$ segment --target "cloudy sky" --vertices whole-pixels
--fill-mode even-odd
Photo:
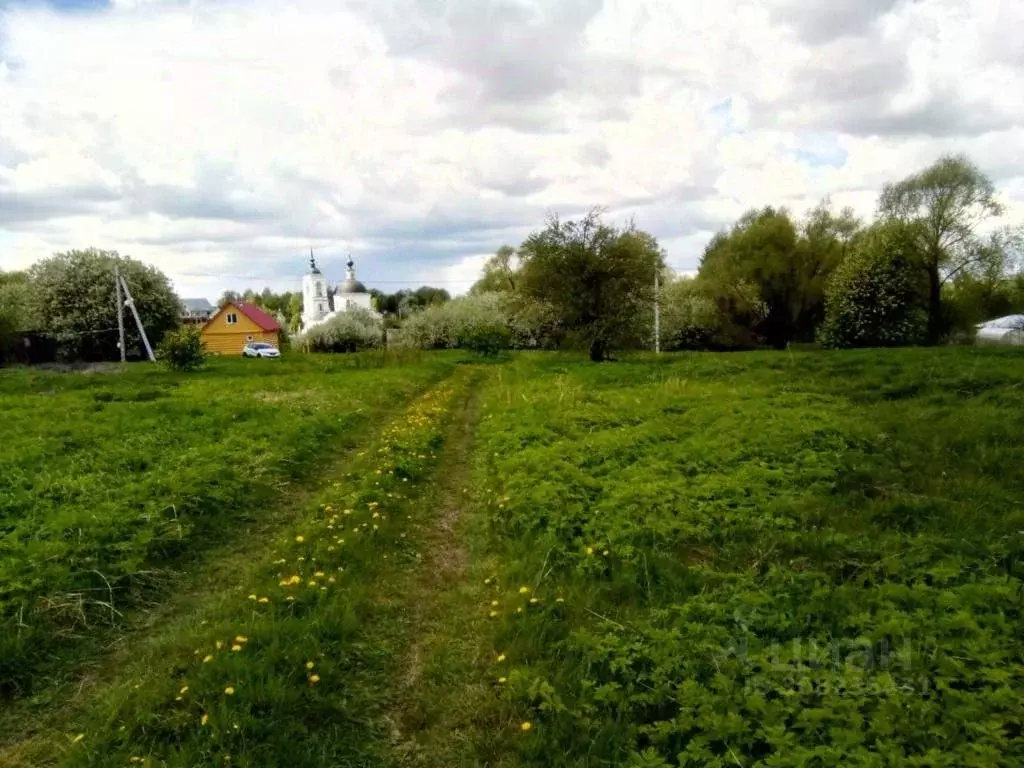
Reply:
[[[342,279],[344,253],[352,252],[363,282],[387,291],[425,282],[464,292],[496,246],[517,243],[553,211],[569,217],[599,204],[617,223],[631,218],[658,237],[676,269],[693,269],[709,236],[751,206],[781,203],[801,212],[826,195],[869,216],[881,184],[915,171],[945,152],[966,152],[997,181],[1018,220],[1024,217],[1024,4],[1018,0],[482,0],[32,0],[0,0],[0,269],[17,269],[59,249],[92,246],[119,250],[157,265],[171,276],[181,294],[215,297],[225,288],[297,289],[312,246],[332,279]]]

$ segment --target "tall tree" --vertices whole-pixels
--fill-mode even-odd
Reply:
[[[292,333],[297,333],[301,328],[301,319],[303,308],[303,300],[300,293],[295,292],[290,294],[287,304],[286,316],[288,320],[288,330]]]
[[[805,277],[798,261],[798,233],[796,225],[785,210],[768,207],[747,212],[727,234],[713,240],[704,253],[699,270],[702,279],[714,287],[727,312],[739,322],[750,327],[769,344],[780,347],[797,335],[799,316],[804,304],[800,289]]]
[[[700,283],[708,293],[715,297],[723,314],[735,328],[748,328],[764,343],[780,348],[792,340],[813,340],[815,328],[823,320],[825,289],[828,278],[847,252],[850,240],[861,226],[848,208],[835,215],[826,199],[802,221],[796,223],[786,210],[769,207],[747,211],[728,232],[719,233],[705,249],[699,272]]]
[[[484,264],[482,277],[470,288],[470,293],[475,294],[487,292],[508,291],[514,291],[516,287],[516,268],[515,263],[517,256],[515,249],[507,245],[503,245]]]
[[[979,168],[962,155],[945,155],[930,167],[899,182],[885,186],[879,201],[879,214],[883,221],[895,222],[907,228],[913,247],[915,260],[924,271],[928,281],[928,341],[935,344],[943,334],[942,288],[944,284],[966,269],[991,257],[1004,246],[998,234],[986,241],[978,235],[978,228],[988,220],[1001,215],[1004,209],[997,199],[993,183]]]
[[[550,217],[545,228],[531,235],[520,247],[520,289],[528,296],[553,309],[561,326],[585,344],[593,361],[604,361],[613,349],[641,341],[652,313],[654,277],[665,269],[664,255],[655,238],[631,225],[622,230],[603,224],[599,211],[594,210],[578,221],[563,221],[556,216]]]
[[[77,359],[114,359],[117,355],[117,314],[114,281],[115,266],[119,269],[129,285],[144,327],[152,345],[158,344],[166,332],[180,324],[181,304],[166,276],[156,268],[112,251],[89,249],[59,253],[32,266],[30,270],[32,308],[42,330],[56,337],[63,355]],[[129,348],[141,343],[134,323],[129,320],[126,324],[126,343]]]
[[[217,307],[222,307],[229,303],[240,303],[243,299],[242,294],[235,291],[227,290],[220,296],[217,302]]]

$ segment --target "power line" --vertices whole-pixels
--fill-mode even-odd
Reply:
[[[220,279],[243,280],[271,282],[284,279],[295,283],[299,278],[277,275],[257,275],[196,273],[176,272],[177,277],[209,279]],[[478,278],[451,279],[453,278],[438,279],[424,278],[402,280],[390,279],[376,279],[368,276],[364,282],[375,284],[409,284],[413,283],[448,284],[471,284],[477,282]],[[686,267],[668,264],[666,266],[676,272],[695,272],[694,267]]]
[[[190,273],[176,272],[177,277],[189,277],[194,278],[273,281],[278,281],[284,279],[295,282],[297,278],[278,275],[246,275],[224,274]],[[380,280],[372,278],[365,278],[366,283],[401,284],[406,284],[423,281],[418,279],[404,280],[398,280],[390,279]],[[428,282],[435,283],[476,283],[477,278],[467,278],[465,279],[443,279],[437,280],[429,279]]]

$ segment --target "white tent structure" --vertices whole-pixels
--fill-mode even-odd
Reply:
[[[1024,345],[1024,314],[1016,314],[988,321],[977,326],[976,340],[980,343],[995,344]]]

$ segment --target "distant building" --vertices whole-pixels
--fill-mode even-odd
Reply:
[[[248,343],[257,342],[269,343],[280,349],[280,337],[281,327],[275,319],[255,305],[243,302],[228,302],[216,312],[203,327],[201,333],[208,350],[213,354],[241,356],[243,347]]]
[[[315,258],[310,254],[310,272],[303,277],[303,303],[302,322],[303,330],[307,330],[338,314],[357,308],[373,311],[371,295],[365,286],[355,278],[354,261],[350,257],[346,265],[346,280],[332,288],[317,266]]]
[[[182,310],[181,319],[184,324],[203,324],[207,322],[218,309],[205,298],[187,298],[182,300]]]

